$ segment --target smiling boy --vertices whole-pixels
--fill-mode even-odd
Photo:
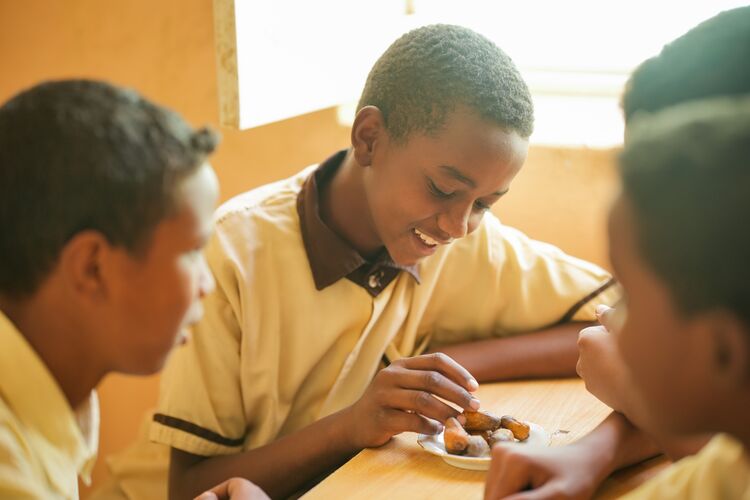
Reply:
[[[444,420],[458,412],[433,394],[464,408],[477,408],[479,403],[471,394],[480,380],[535,376],[557,376],[574,374],[578,325],[569,322],[594,320],[594,302],[611,302],[615,292],[607,272],[502,225],[488,210],[507,192],[526,157],[534,117],[529,91],[509,57],[488,40],[464,27],[437,25],[416,29],[396,41],[375,64],[366,83],[351,132],[351,147],[291,178],[243,194],[218,209],[216,234],[208,247],[208,260],[217,281],[217,291],[206,299],[206,318],[196,327],[195,342],[179,350],[164,375],[160,401],[151,429],[151,439],[171,447],[169,496],[184,499],[232,475],[252,479],[276,498],[290,495],[366,447],[377,447],[402,431],[440,432]],[[139,498],[158,498],[165,491],[158,486],[143,486],[142,462],[126,454],[112,461],[122,493]]]

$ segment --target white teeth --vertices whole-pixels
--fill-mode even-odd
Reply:
[[[429,246],[434,246],[438,244],[438,242],[427,235],[418,230],[419,229],[414,228],[415,235],[416,233],[422,241]]]

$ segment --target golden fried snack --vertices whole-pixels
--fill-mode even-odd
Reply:
[[[489,441],[491,435],[492,435],[493,431],[489,430],[485,430],[487,431],[470,431],[469,434],[472,435],[480,436],[491,445]]]
[[[463,454],[466,450],[469,444],[469,440],[470,436],[456,419],[451,417],[445,421],[444,436],[444,440],[446,451],[449,453],[459,455]]]
[[[463,414],[466,420],[464,427],[467,431],[493,431],[501,426],[501,419],[489,413],[482,411],[475,412],[465,411]]]
[[[489,446],[493,446],[497,443],[502,442],[515,442],[515,437],[512,431],[505,428],[501,428],[496,430],[489,435],[487,439]]]
[[[469,436],[469,440],[468,445],[466,449],[466,456],[477,457],[488,456],[490,452],[490,447],[486,440],[480,435],[473,435]]]
[[[517,420],[513,416],[506,415],[501,418],[501,426],[506,429],[508,429],[513,433],[514,437],[520,441],[524,441],[529,437],[530,429],[529,425],[526,424]]]

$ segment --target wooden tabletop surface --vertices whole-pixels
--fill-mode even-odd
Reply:
[[[303,496],[303,500],[358,499],[482,499],[486,472],[459,469],[445,463],[440,457],[428,454],[416,442],[416,433],[405,433],[394,438],[382,448],[364,450]],[[551,446],[559,446],[572,442],[589,432],[605,418],[611,410],[588,393],[580,379],[517,381],[481,385],[477,393],[483,409],[498,415],[512,415],[519,419],[539,424],[552,435]],[[614,474],[596,494],[599,499],[616,498],[646,480],[667,465],[666,459],[658,458]]]

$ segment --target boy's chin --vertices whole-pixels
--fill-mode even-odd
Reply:
[[[403,249],[397,249],[391,250],[391,248],[386,247],[393,262],[398,265],[402,267],[410,267],[416,265],[419,261],[423,259],[424,257],[416,255],[412,252],[408,252]]]
[[[157,354],[146,355],[142,350],[136,359],[131,359],[127,364],[123,363],[122,368],[116,371],[124,374],[136,376],[149,376],[159,373],[164,367],[169,357],[174,350],[174,346],[165,352],[161,352]]]

